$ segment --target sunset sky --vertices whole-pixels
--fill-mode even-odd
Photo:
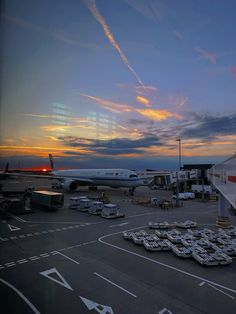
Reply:
[[[174,169],[178,167],[178,137],[182,138],[182,163],[212,163],[222,161],[236,152],[236,0],[70,0],[11,0],[3,2],[1,21],[1,36],[2,56],[1,60],[0,103],[0,165],[2,169],[8,160],[12,167],[48,166],[48,152],[55,156],[60,167],[95,168],[119,167],[134,169]]]

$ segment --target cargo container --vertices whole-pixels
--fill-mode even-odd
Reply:
[[[62,193],[47,191],[33,191],[31,195],[31,208],[34,209],[34,208],[43,209],[49,211],[53,211],[63,207],[64,203],[64,194]]]

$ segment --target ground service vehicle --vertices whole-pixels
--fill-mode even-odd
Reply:
[[[33,209],[35,208],[42,209],[50,211],[56,210],[60,208],[64,205],[64,194],[62,193],[47,191],[33,191],[31,195],[31,208]]]

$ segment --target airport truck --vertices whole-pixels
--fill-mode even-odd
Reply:
[[[54,211],[64,206],[64,194],[62,193],[47,191],[33,191],[31,195],[31,208],[34,209],[34,208],[41,209],[49,211]]]

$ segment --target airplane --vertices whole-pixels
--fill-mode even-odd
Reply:
[[[50,163],[51,167],[51,175],[62,183],[63,188],[69,191],[73,191],[77,189],[79,185],[95,187],[100,186],[108,186],[114,188],[124,187],[128,187],[130,194],[134,194],[133,193],[136,187],[143,185],[143,182],[137,174],[133,171],[126,169],[76,169],[58,170],[54,167],[54,163],[52,155],[53,154],[49,154]]]
[[[49,154],[49,158],[50,162],[51,170],[49,175],[20,174],[16,174],[19,176],[25,176],[30,177],[41,178],[54,179],[59,181],[64,189],[71,192],[76,190],[80,186],[90,186],[95,191],[97,186],[106,186],[114,188],[125,187],[129,188],[130,195],[133,195],[135,188],[139,186],[143,185],[143,182],[137,174],[133,171],[126,169],[74,169],[58,170],[55,168],[52,154]]]

